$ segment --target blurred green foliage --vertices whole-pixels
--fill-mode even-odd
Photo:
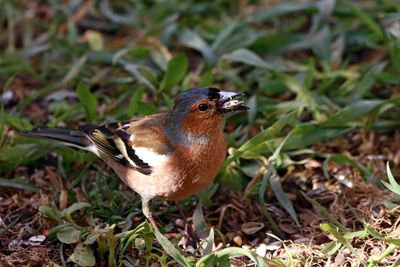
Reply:
[[[318,157],[341,164],[349,164],[361,172],[365,180],[372,181],[373,176],[367,167],[343,155],[328,155],[303,149],[339,137],[353,129],[362,129],[366,131],[391,131],[400,127],[400,77],[400,4],[397,0],[361,1],[338,0],[304,1],[193,1],[118,1],[101,0],[95,1],[13,1],[1,0],[0,5],[0,80],[2,96],[0,123],[2,131],[7,127],[18,132],[29,129],[38,124],[73,127],[83,123],[98,123],[122,120],[168,110],[176,93],[189,87],[213,85],[227,90],[242,91],[249,96],[250,112],[229,118],[227,123],[229,146],[233,148],[216,180],[218,184],[241,192],[258,171],[269,168],[269,172],[247,192],[251,195],[259,194],[259,202],[264,206],[264,194],[270,185],[280,203],[298,224],[296,213],[281,186],[276,169],[292,165],[289,152],[297,151],[297,156]],[[129,264],[132,259],[124,256],[127,247],[139,238],[143,239],[148,265],[154,258],[166,265],[169,260],[164,252],[156,252],[152,244],[153,236],[147,225],[141,225],[133,230],[126,226],[114,240],[114,226],[79,226],[67,211],[60,211],[54,207],[40,210],[42,214],[54,220],[63,227],[55,228],[60,242],[77,244],[71,260],[78,264],[93,265],[93,252],[90,245],[98,241],[98,253],[106,253],[109,264]],[[72,187],[80,186],[91,204],[83,207],[94,217],[100,217],[111,223],[120,223],[137,212],[139,201],[129,204],[130,198],[119,191],[117,177],[105,177],[98,166],[93,166],[99,171],[95,185],[85,183],[94,158],[84,153],[57,147],[59,171],[75,178],[67,188],[71,200],[76,200]],[[0,175],[21,165],[36,167],[45,166],[45,143],[2,134],[0,141]],[[259,257],[238,248],[232,248],[203,256],[198,265],[227,264],[229,255],[245,255],[262,265]],[[166,252],[183,265],[191,265],[193,261],[177,249],[161,233],[154,233]],[[332,234],[341,244],[353,250],[345,237],[330,225],[323,225],[322,229]],[[35,190],[17,179],[5,182],[2,178],[0,185]],[[73,165],[78,159],[86,164],[84,170],[78,170]],[[211,195],[201,194],[203,204],[210,203]],[[34,105],[46,110],[45,115],[35,113]],[[9,102],[4,96],[9,91],[14,93]],[[266,218],[270,218],[267,209],[262,209]]]

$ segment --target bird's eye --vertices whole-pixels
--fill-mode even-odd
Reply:
[[[202,103],[203,104],[199,104],[198,109],[203,112],[207,111],[209,109],[209,105]]]

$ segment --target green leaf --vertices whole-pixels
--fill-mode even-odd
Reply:
[[[377,75],[383,72],[387,64],[387,62],[381,62],[371,66],[363,75],[361,79],[355,86],[352,90],[351,94],[354,99],[359,99],[367,94],[367,92],[371,90],[375,84],[376,83]]]
[[[6,146],[0,149],[0,169],[4,170],[9,169],[13,169],[18,166],[34,161],[46,153],[47,152],[43,149],[43,145],[35,144],[18,144],[14,146]]]
[[[320,226],[322,230],[331,234],[336,238],[338,242],[339,242],[352,252],[360,262],[363,262],[360,256],[354,248],[344,236],[338,232],[335,228],[328,224],[321,224]]]
[[[215,52],[223,49],[221,49],[224,45],[234,33],[236,29],[237,29],[239,24],[235,21],[224,27],[216,37],[214,41],[211,46],[211,49]],[[243,29],[242,33],[244,31]]]
[[[380,255],[371,255],[368,260],[369,263],[368,267],[371,266],[382,266],[380,263],[384,258],[388,256],[396,250],[400,244],[400,242],[396,243],[390,243],[391,242],[387,240],[385,241],[389,243],[389,245]],[[392,265],[394,266],[398,266],[399,260],[397,260],[397,262]],[[400,241],[399,239],[398,241]]]
[[[0,188],[3,187],[9,187],[13,188],[20,189],[33,192],[39,192],[40,190],[41,189],[33,185],[23,182],[19,181],[15,179],[8,179],[0,178]]]
[[[171,88],[179,83],[185,75],[188,69],[188,60],[186,56],[182,54],[178,55],[177,55],[171,59],[168,63],[167,70],[163,80],[162,81],[160,87],[160,91],[169,91]]]
[[[294,260],[293,257],[292,252],[285,243],[284,241],[277,236],[273,234],[269,233],[265,233],[269,236],[279,241],[282,245],[287,256],[286,258],[287,258],[286,264],[284,264],[280,261],[276,260],[274,260],[271,262],[275,265],[276,264],[279,266],[295,266]]]
[[[82,209],[87,208],[92,206],[88,203],[82,202],[77,202],[75,203],[74,203],[66,209],[62,211],[62,214],[65,216],[69,216],[74,212],[79,210]]]
[[[219,187],[219,184],[217,183],[211,183],[209,186],[198,193],[197,194],[199,200],[202,204],[203,205],[208,207],[214,204],[214,203],[211,199],[212,197],[217,191]]]
[[[253,252],[242,248],[234,247],[229,247],[224,249],[207,255],[203,257],[197,262],[196,267],[220,266],[226,266],[222,265],[222,261],[229,264],[229,257],[240,257],[245,256],[249,258],[254,262],[256,266],[261,267],[266,267],[268,266],[264,259]],[[226,265],[229,266],[231,265]]]
[[[157,239],[162,247],[179,265],[184,266],[190,267],[191,265],[187,260],[183,254],[181,254],[177,248],[162,234],[160,233],[158,229],[154,229],[154,233]]]
[[[80,266],[94,266],[96,263],[96,259],[95,259],[93,250],[88,246],[82,244],[78,244],[75,248],[73,254],[68,258],[75,263]]]
[[[210,86],[213,82],[214,76],[211,70],[204,72],[200,77],[200,79],[198,83],[198,86],[203,87]]]
[[[270,213],[267,209],[266,206],[265,197],[265,193],[270,181],[271,176],[272,176],[275,171],[274,166],[274,160],[270,160],[266,169],[266,171],[263,176],[260,187],[258,193],[258,200],[260,204],[260,210],[271,226],[272,230],[279,236],[283,236],[283,234],[273,219]]]
[[[204,256],[205,255],[211,254],[215,249],[215,240],[214,229],[215,228],[211,227],[208,237],[204,240],[205,244],[205,247],[203,242],[203,244],[202,244],[204,248],[202,255]]]
[[[300,226],[297,215],[291,202],[283,190],[281,184],[279,177],[276,172],[275,165],[274,165],[284,145],[291,136],[292,132],[290,132],[283,140],[279,145],[275,151],[270,159],[268,164],[267,171],[264,176],[260,186],[258,198],[260,203],[263,208],[262,211],[264,215],[270,222],[273,229],[278,233],[277,226],[273,224],[270,215],[266,212],[264,195],[265,197],[265,192],[268,182],[270,183],[271,187],[274,192],[276,197],[277,197],[278,201],[285,209],[289,214],[298,227]]]
[[[0,111],[0,124],[7,124],[11,126],[14,129],[19,131],[30,130],[33,128],[32,124],[26,119],[21,117],[17,117],[6,113],[2,111]]]
[[[115,235],[115,237],[120,239],[119,245],[119,249],[120,259],[122,258],[125,252],[130,246],[135,239],[140,236],[144,234],[142,233],[148,228],[144,226],[148,224],[147,223],[146,220],[140,224],[134,229],[133,230],[125,231]],[[127,219],[132,220],[130,215],[129,217],[128,215]]]
[[[140,109],[140,101],[144,91],[143,89],[139,89],[135,90],[129,102],[128,111],[129,118],[137,114]]]
[[[338,251],[342,246],[342,244],[338,242],[334,241],[333,241],[324,245],[322,251],[325,255],[332,255]]]
[[[330,63],[332,55],[331,54],[332,34],[329,26],[325,25],[326,26],[323,26],[321,30],[314,34],[315,35],[311,38],[315,40],[311,43],[311,47],[316,57],[320,59],[322,65],[324,70],[330,69]]]
[[[226,167],[228,164],[237,159],[245,152],[277,136],[286,125],[293,123],[296,115],[294,111],[284,117],[278,120],[272,125],[268,128],[262,131],[253,137],[249,140],[248,140],[242,145],[231,155],[225,160],[224,166]]]
[[[92,234],[90,234],[88,235],[83,243],[86,245],[91,245],[95,243],[99,237],[99,235],[94,233]]]
[[[53,219],[53,220],[61,222],[61,214],[59,210],[55,208],[46,206],[40,206],[39,209],[40,214],[49,218]]]
[[[197,205],[195,210],[193,214],[193,221],[194,231],[197,236],[198,237],[202,239],[206,238],[209,234],[209,228],[205,220],[202,208],[201,202],[200,201]]]
[[[314,3],[301,3],[292,2],[288,3],[283,3],[272,6],[271,7],[258,9],[253,15],[247,17],[245,20],[246,23],[250,23],[261,22],[272,19],[276,17],[284,15],[290,13],[302,11],[308,9],[316,9]]]
[[[211,65],[214,65],[216,61],[216,57],[215,57],[214,53],[208,44],[196,33],[195,32],[188,29],[184,29],[186,30],[183,30],[179,37],[180,37],[180,42],[184,45],[200,52],[208,63]]]
[[[63,243],[68,244],[72,244],[77,243],[80,239],[80,231],[75,228],[71,226],[67,226],[58,231],[57,234],[57,238]]]
[[[243,187],[243,176],[238,170],[235,166],[229,166],[225,169],[222,170],[224,170],[222,174],[218,179],[217,181],[219,181],[221,186],[223,187],[227,187],[233,190],[234,191],[238,192],[242,191]]]
[[[344,226],[333,216],[331,214],[328,210],[315,200],[306,196],[304,193],[303,195],[306,199],[306,200],[312,204],[314,208],[318,209],[328,220],[342,231],[347,231],[346,227]]]
[[[310,110],[315,111],[315,110],[317,106],[315,99],[315,98],[305,85],[297,79],[296,78],[289,75],[283,74],[278,73],[278,76],[283,83],[287,86],[287,88],[297,94],[297,100],[299,100],[307,102]]]
[[[326,255],[330,256],[337,252],[337,250],[341,248],[342,247],[342,243],[336,241],[332,241],[324,245],[322,252]],[[356,231],[358,232],[348,233],[343,237],[347,240],[350,240],[356,237],[359,238],[367,238],[368,236],[367,231]]]
[[[328,126],[345,126],[352,122],[356,121],[362,118],[367,114],[384,103],[384,101],[380,100],[361,100],[352,103],[346,107],[340,110],[334,114],[327,120],[320,125],[327,127]]]
[[[275,69],[265,61],[258,56],[258,55],[247,49],[242,48],[224,56],[225,59],[227,59],[232,62],[238,62],[242,63],[256,67],[271,70]]]
[[[155,93],[156,89],[152,82],[151,80],[150,82],[150,78],[153,78],[155,75],[152,70],[147,67],[147,66],[135,64],[130,63],[123,60],[120,60],[120,62],[126,71],[130,73],[133,77],[137,79],[138,82],[144,85]]]
[[[386,239],[385,241],[391,244],[398,246],[400,246],[400,239]]]
[[[91,30],[92,31],[89,31],[85,34],[90,48],[95,51],[100,51],[104,50],[104,38],[102,34],[100,32]]]
[[[366,181],[370,181],[373,177],[373,173],[369,170],[363,165],[359,162],[355,160],[351,159],[344,155],[337,154],[331,156],[330,159],[331,160],[337,163],[342,164],[349,164],[355,167],[359,170]]]
[[[95,95],[91,93],[87,85],[86,85],[82,82],[80,82],[76,88],[76,92],[80,101],[81,105],[84,107],[86,114],[87,120],[90,124],[91,123],[96,119],[97,111],[97,99]]]
[[[290,134],[290,139],[289,137],[284,146],[284,149],[300,149],[319,142],[325,140],[339,136],[346,132],[348,129],[344,127],[334,127],[330,128],[315,124],[307,123],[298,126],[294,128]]]
[[[389,162],[387,162],[386,167],[388,177],[390,184],[384,181],[381,181],[385,186],[387,188],[391,191],[400,196],[400,184],[398,184],[393,175],[390,169]]]
[[[273,190],[276,197],[278,201],[289,214],[298,227],[300,227],[300,224],[297,215],[291,202],[283,190],[282,187],[280,180],[278,175],[274,174],[270,177],[271,190],[272,189]]]
[[[65,76],[61,83],[64,85],[65,85],[70,81],[76,78],[80,74],[88,59],[86,55],[83,56],[77,60],[71,65],[70,65],[68,73]]]
[[[345,5],[349,7],[354,14],[356,16],[376,35],[380,40],[385,39],[385,36],[381,28],[378,23],[375,22],[372,17],[360,9],[358,8],[349,1],[347,0],[342,0],[342,1]]]

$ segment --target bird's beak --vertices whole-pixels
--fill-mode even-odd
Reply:
[[[226,91],[221,91],[219,92],[220,96],[219,103],[220,103],[221,109],[223,114],[231,113],[239,111],[243,111],[249,109],[248,107],[241,105],[245,102],[241,99],[245,96],[244,95],[243,93],[230,92]]]

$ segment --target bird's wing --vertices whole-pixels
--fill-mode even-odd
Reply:
[[[162,116],[155,115],[138,120],[134,120],[121,123],[111,123],[100,126],[85,125],[79,129],[86,134],[93,143],[99,152],[100,158],[102,155],[121,164],[126,167],[133,168],[146,175],[150,175],[154,164],[156,164],[154,155],[149,155],[149,151],[154,151],[155,156],[159,154],[163,156],[171,150],[163,140],[163,135],[161,125]]]

